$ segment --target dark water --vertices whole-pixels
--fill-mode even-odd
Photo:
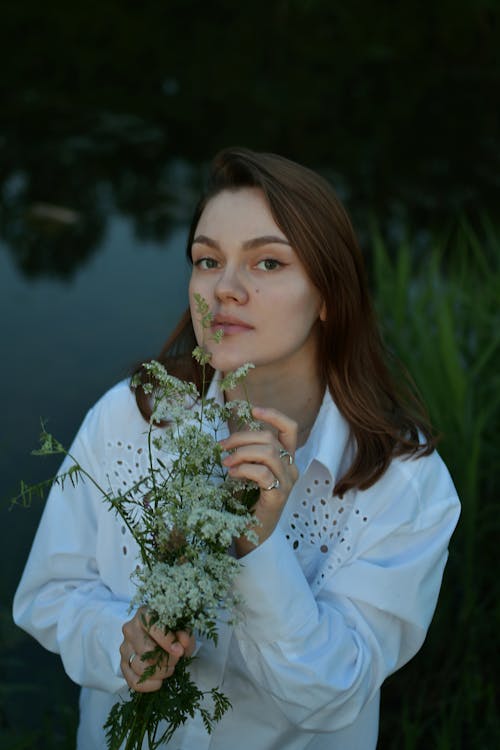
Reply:
[[[14,494],[21,478],[34,482],[46,478],[57,468],[45,459],[29,457],[29,450],[37,445],[40,417],[47,418],[49,427],[67,446],[86,411],[107,388],[126,375],[134,363],[156,353],[185,305],[185,285],[188,271],[183,252],[186,230],[179,225],[161,244],[145,240],[138,243],[130,221],[115,213],[108,217],[106,230],[91,257],[66,280],[44,277],[26,278],[15,265],[5,243],[0,241],[0,298],[2,302],[2,365],[0,372],[2,422],[0,444],[0,472],[3,498]],[[1,682],[9,686],[6,699],[8,721],[18,720],[29,703],[31,709],[23,721],[38,727],[43,713],[67,703],[69,682],[64,677],[57,658],[46,654],[10,623],[10,602],[27,554],[43,502],[35,503],[31,509],[14,508],[10,512],[5,502],[0,508],[3,535],[0,590]],[[28,685],[21,694],[10,692],[19,682]]]

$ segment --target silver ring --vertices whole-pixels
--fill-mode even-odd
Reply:
[[[133,650],[129,657],[128,661],[129,667],[133,668],[132,667],[132,664],[137,655]]]
[[[279,479],[277,478],[276,477],[269,487],[263,489],[266,491],[270,491],[275,489],[279,489],[280,485]]]
[[[285,449],[280,449],[279,454],[280,459],[287,457],[288,457],[289,466],[293,464],[294,460],[293,456]]]

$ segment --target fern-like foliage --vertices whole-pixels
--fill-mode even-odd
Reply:
[[[192,659],[184,657],[180,659],[172,676],[164,681],[160,690],[152,693],[141,693],[131,691],[129,700],[116,703],[113,707],[104,726],[108,750],[118,750],[125,741],[124,750],[141,750],[144,739],[147,738],[149,750],[156,750],[169,741],[177,729],[199,712],[207,732],[211,733],[214,725],[231,706],[229,700],[216,688],[203,692],[191,679],[188,667]]]

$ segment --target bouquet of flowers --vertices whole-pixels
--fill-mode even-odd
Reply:
[[[258,489],[254,483],[229,478],[222,462],[222,451],[218,441],[223,425],[234,416],[248,429],[260,429],[260,424],[253,419],[248,401],[231,401],[221,404],[214,399],[201,398],[194,384],[173,378],[160,363],[154,361],[143,365],[149,377],[145,384],[137,377],[132,384],[145,389],[152,401],[152,413],[148,432],[149,472],[127,491],[108,492],[75,460],[69,470],[55,477],[57,482],[89,480],[97,486],[105,502],[116,512],[132,534],[140,549],[140,562],[133,574],[137,589],[130,609],[146,604],[148,615],[144,622],[146,628],[154,625],[165,632],[182,630],[193,631],[217,644],[217,621],[223,609],[229,621],[233,621],[239,601],[232,587],[240,564],[228,551],[234,537],[244,535],[256,543],[255,519],[249,509],[256,500]],[[161,689],[152,693],[130,692],[129,700],[114,704],[104,726],[109,750],[140,750],[146,737],[149,750],[154,750],[169,740],[179,726],[199,712],[208,733],[231,705],[216,685],[207,693],[200,690],[190,677],[189,664],[193,658],[183,657],[177,664],[173,675],[163,681]],[[148,679],[164,664],[169,655],[158,646],[140,657],[150,663],[140,680]],[[221,390],[233,390],[253,365],[247,363],[220,381]],[[43,429],[39,454],[67,453],[60,443]],[[204,371],[210,356],[202,346],[192,352]],[[204,327],[210,325],[210,312],[201,297],[197,302]],[[26,501],[33,489],[22,485],[21,496]]]

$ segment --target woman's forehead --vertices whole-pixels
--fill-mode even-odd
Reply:
[[[223,190],[211,198],[204,207],[195,230],[195,236],[200,233],[211,235],[238,235],[245,239],[250,239],[255,236],[271,234],[286,240],[286,236],[279,227],[273,216],[267,199],[260,188],[252,187],[246,187],[233,190]]]

